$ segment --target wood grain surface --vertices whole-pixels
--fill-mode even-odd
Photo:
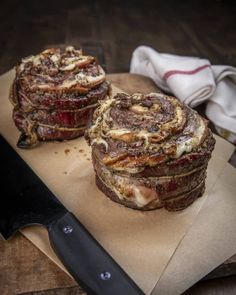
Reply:
[[[107,72],[111,73],[125,72],[129,71],[130,58],[134,49],[140,45],[148,45],[161,52],[184,55],[207,57],[214,64],[225,64],[236,65],[236,41],[235,26],[236,4],[235,0],[190,0],[186,1],[164,0],[151,0],[147,1],[137,0],[122,1],[96,0],[79,1],[75,0],[62,1],[58,0],[24,1],[22,6],[22,0],[1,0],[0,9],[0,72],[2,73],[10,69],[22,57],[37,53],[49,45],[61,43],[73,44],[77,46],[82,45],[86,51],[104,51]]]
[[[22,235],[18,233],[8,241],[4,241],[0,239],[0,295],[21,294],[35,294],[48,295],[55,294],[86,295],[73,279],[72,279],[52,262]],[[235,255],[207,276],[204,281],[197,284],[184,294],[196,294],[236,294],[236,255]],[[156,86],[150,79],[138,75],[128,74],[124,74],[111,74],[106,77],[111,83],[127,92],[140,91],[146,93],[159,90]],[[217,280],[206,280],[210,278],[218,278]],[[224,278],[219,278],[230,275],[235,276]]]

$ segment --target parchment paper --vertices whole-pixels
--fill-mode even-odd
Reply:
[[[235,169],[231,165],[227,164],[221,173],[216,184],[210,193],[206,202],[200,211],[188,233],[183,239],[173,256],[159,281],[153,291],[152,295],[156,294],[161,295],[172,295],[180,294],[191,286],[219,265],[236,253],[236,193],[235,186],[236,176]]]
[[[209,194],[213,194],[217,188],[214,184],[219,183],[219,175],[223,173],[228,159],[233,151],[233,146],[217,137],[217,145],[208,169],[207,186],[206,194],[184,211],[171,213],[163,209],[147,212],[140,212],[126,208],[111,201],[107,198],[96,188],[90,154],[90,150],[83,138],[61,143],[57,142],[42,143],[34,149],[26,150],[17,149],[16,144],[19,134],[11,118],[12,107],[8,100],[9,88],[15,72],[11,71],[0,77],[0,97],[1,101],[0,114],[0,132],[52,191],[65,206],[77,216],[86,227],[143,290],[146,294],[150,294],[166,268],[173,254],[195,220]],[[46,231],[40,227],[28,227],[21,232],[51,259],[61,267],[63,267],[50,248]],[[231,195],[231,190],[226,186],[227,194]],[[195,240],[191,240],[190,246],[194,245]],[[207,220],[204,221],[203,226],[207,225]],[[118,90],[114,88],[114,93]]]

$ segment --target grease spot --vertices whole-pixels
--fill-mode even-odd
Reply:
[[[70,149],[65,149],[64,151],[66,155],[70,152]]]
[[[80,149],[79,152],[82,153],[85,151],[82,149]]]

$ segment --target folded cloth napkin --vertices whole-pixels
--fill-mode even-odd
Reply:
[[[159,53],[150,47],[144,46],[139,46],[133,53],[130,68],[130,72],[139,74],[150,77],[162,90],[173,94],[189,106],[194,107],[205,101],[208,101],[206,113],[210,120],[217,126],[230,131],[236,135],[236,68],[229,66],[212,66],[209,60],[195,57],[188,57]]]

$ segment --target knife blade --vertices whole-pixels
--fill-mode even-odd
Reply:
[[[4,239],[9,239],[18,229],[35,224],[39,224],[45,227],[48,231],[50,243],[54,251],[67,269],[74,278],[88,294],[109,295],[107,294],[119,295],[123,294],[130,295],[144,294],[143,292],[129,276],[96,240],[73,214],[66,209],[63,205],[26,163],[14,150],[0,134],[0,145],[1,147],[0,158],[2,169],[4,175],[2,191],[4,192],[4,201],[1,202],[0,211],[0,232]]]

